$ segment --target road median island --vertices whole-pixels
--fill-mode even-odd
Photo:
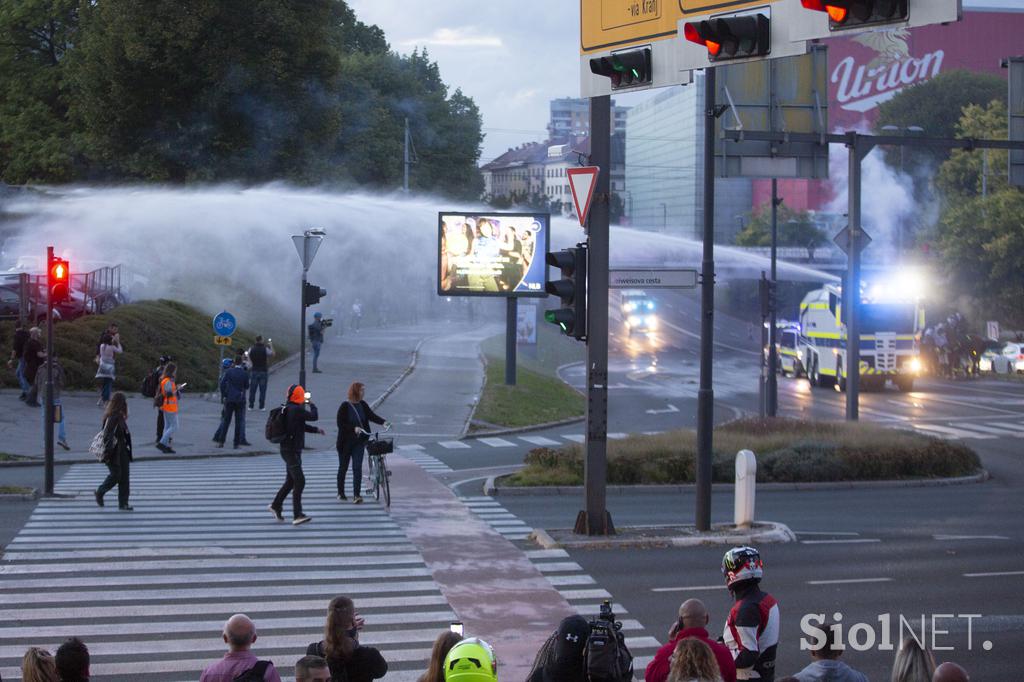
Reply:
[[[490,338],[482,347],[485,364],[485,381],[470,428],[471,433],[500,429],[515,429],[579,418],[584,415],[585,399],[581,394],[555,376],[552,369],[550,376],[540,364],[522,361],[517,366],[517,386],[505,385],[505,362],[503,344],[499,350]]]
[[[757,479],[759,483],[836,483],[856,481],[906,481],[955,478],[976,475],[982,471],[980,460],[975,452],[963,444],[872,424],[781,419],[767,420],[748,418],[717,427],[714,437],[713,481],[717,483],[733,483],[735,478],[735,455],[741,449],[751,449],[757,456]],[[677,430],[654,435],[630,435],[626,439],[608,441],[608,485],[676,485],[694,483],[696,467],[696,433],[692,430]],[[583,450],[581,445],[573,444],[558,449],[537,448],[527,453],[524,468],[497,481],[499,487],[576,486],[583,484]]]

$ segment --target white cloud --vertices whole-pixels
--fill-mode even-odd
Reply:
[[[501,36],[483,34],[477,27],[467,26],[465,27],[450,28],[444,27],[436,29],[429,37],[425,37],[405,40],[400,43],[404,46],[426,46],[488,48],[500,48],[504,46]]]

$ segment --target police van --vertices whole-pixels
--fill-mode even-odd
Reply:
[[[867,389],[882,389],[890,380],[900,391],[911,391],[921,368],[918,341],[925,322],[924,309],[919,299],[903,290],[885,291],[873,286],[862,293],[858,319],[860,330],[860,385]],[[800,304],[800,358],[811,386],[836,386],[841,390],[846,390],[847,351],[848,339],[842,311],[842,290],[839,285],[827,284],[822,288],[809,292]]]

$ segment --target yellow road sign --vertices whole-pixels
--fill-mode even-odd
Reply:
[[[767,4],[778,0],[581,0],[581,54],[585,54],[676,38],[678,21],[692,15],[734,11]]]
[[[220,346],[232,346],[232,338],[228,336],[214,336],[214,344]]]

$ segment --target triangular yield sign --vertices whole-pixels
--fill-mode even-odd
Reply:
[[[567,174],[576,211],[581,226],[585,226],[585,222],[588,214],[596,185],[596,180],[600,170],[598,166],[567,168]]]

